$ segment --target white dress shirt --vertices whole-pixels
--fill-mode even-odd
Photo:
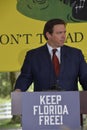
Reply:
[[[58,56],[59,62],[60,63],[61,63],[60,56],[61,55],[60,52],[61,47],[57,47],[59,48],[55,48],[57,49],[56,54],[57,58]],[[52,53],[53,48],[47,43],[48,50],[51,56],[51,60],[52,59],[53,51]]]

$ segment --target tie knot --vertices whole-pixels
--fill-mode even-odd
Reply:
[[[57,50],[58,49],[53,49],[52,52],[53,50],[53,54],[55,54]]]

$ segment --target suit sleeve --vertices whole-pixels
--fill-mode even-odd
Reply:
[[[79,64],[80,62],[79,67],[79,79],[80,83],[85,91],[86,89],[87,91],[87,64],[81,51],[79,54],[80,61]]]
[[[22,91],[26,91],[32,83],[33,81],[33,79],[31,67],[31,57],[32,57],[30,53],[28,52],[26,55],[23,65],[21,69],[21,72],[17,80],[16,79],[15,89],[20,89]]]

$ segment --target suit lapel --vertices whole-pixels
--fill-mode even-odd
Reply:
[[[67,65],[68,67],[68,62],[71,62],[67,60],[69,60],[69,53],[67,53],[67,50],[65,44],[62,48],[61,46],[61,64],[60,71],[60,75],[64,73],[64,71],[67,71],[65,69]]]
[[[44,47],[43,45],[43,51],[42,49],[43,53],[44,66],[46,67],[48,75],[49,75],[49,79],[50,85],[51,87],[56,81],[55,82],[56,79],[53,67],[51,59],[51,57],[48,50],[47,45],[45,45]],[[45,53],[44,54],[44,52],[45,52]]]
[[[42,49],[42,56],[44,59],[47,65],[48,63],[50,66],[51,62],[51,57],[48,50],[47,45],[44,45]]]

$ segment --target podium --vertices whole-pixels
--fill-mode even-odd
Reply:
[[[12,115],[22,115],[22,129],[25,130],[37,130],[35,129],[42,130],[73,130],[78,129],[80,130],[80,114],[86,114],[87,112],[87,105],[85,105],[87,101],[83,99],[87,97],[87,92],[85,91],[81,92],[75,91],[66,91],[58,92],[56,91],[52,92],[48,91],[50,92],[15,92],[11,93],[12,103]]]

